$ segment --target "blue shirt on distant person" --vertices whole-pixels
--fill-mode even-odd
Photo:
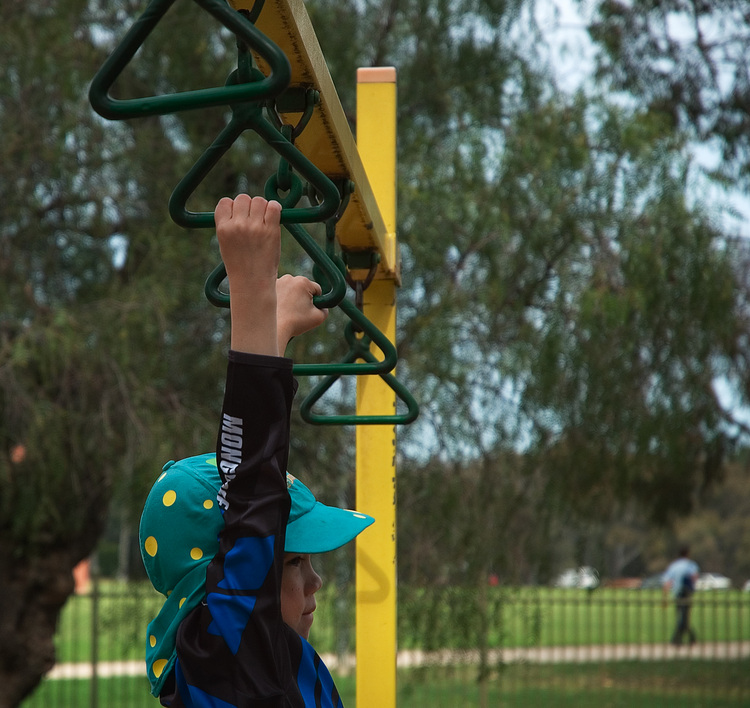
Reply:
[[[670,590],[673,597],[684,596],[692,593],[695,588],[695,580],[699,572],[699,567],[696,562],[686,557],[680,557],[669,565],[663,576],[662,580],[663,584],[670,583]]]

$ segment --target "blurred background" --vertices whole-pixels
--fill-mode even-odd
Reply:
[[[746,2],[499,0],[309,0],[306,5],[355,135],[355,68],[393,64],[398,70],[398,220],[404,280],[399,293],[398,376],[421,403],[420,419],[398,431],[399,705],[750,706],[750,609],[749,342],[750,10]],[[132,0],[4,0],[0,13],[0,587],[0,679],[7,690],[0,706],[153,706],[141,668],[145,626],[160,604],[143,576],[136,531],[144,497],[166,461],[213,449],[229,330],[226,313],[205,301],[202,283],[220,258],[213,232],[177,228],[166,211],[170,192],[227,122],[223,107],[125,122],[105,122],[88,105],[88,83],[146,4]],[[178,0],[115,85],[114,96],[135,97],[222,85],[237,63],[234,38],[193,2]],[[294,413],[291,466],[325,502],[354,505],[354,428],[307,425]],[[349,549],[319,559],[325,585],[312,640],[340,674],[347,705],[353,706],[353,557]],[[246,134],[218,164],[188,206],[210,211],[221,196],[261,192],[278,159],[253,134]],[[693,647],[671,647],[674,607],[662,607],[661,574],[685,542],[703,572],[691,614],[700,641]],[[294,341],[288,353],[300,362],[337,362],[346,351],[343,318],[334,312],[324,330]],[[344,379],[319,405],[330,413],[353,410],[354,384]],[[285,240],[282,270],[311,275],[310,261],[292,239]],[[302,378],[299,399],[316,382]]]

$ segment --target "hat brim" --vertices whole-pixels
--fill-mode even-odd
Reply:
[[[374,518],[359,512],[328,506],[317,501],[312,509],[297,519],[288,523],[286,530],[285,552],[290,553],[316,554],[334,550],[346,544],[374,522]]]

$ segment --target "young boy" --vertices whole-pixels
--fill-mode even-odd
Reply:
[[[307,642],[321,582],[312,566],[310,554],[332,550],[348,542],[374,521],[366,515],[321,505],[301,483],[286,473],[293,385],[291,360],[279,358],[289,339],[322,324],[327,314],[311,303],[321,287],[305,278],[277,277],[280,248],[280,204],[240,194],[236,199],[221,199],[215,211],[217,233],[230,287],[231,342],[224,400],[216,452],[168,464],[154,486],[145,505],[140,528],[141,552],[151,581],[167,598],[157,618],[149,626],[146,661],[153,694],[159,696],[163,705],[175,708],[209,707],[341,706],[338,693],[325,665]]]

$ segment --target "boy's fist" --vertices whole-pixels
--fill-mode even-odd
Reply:
[[[268,201],[262,197],[252,197],[242,194],[233,199],[226,197],[220,200],[215,210],[215,221],[222,259],[226,268],[230,286],[230,295],[250,289],[262,283],[275,282],[277,274],[280,255],[280,225],[281,205],[275,201]]]

